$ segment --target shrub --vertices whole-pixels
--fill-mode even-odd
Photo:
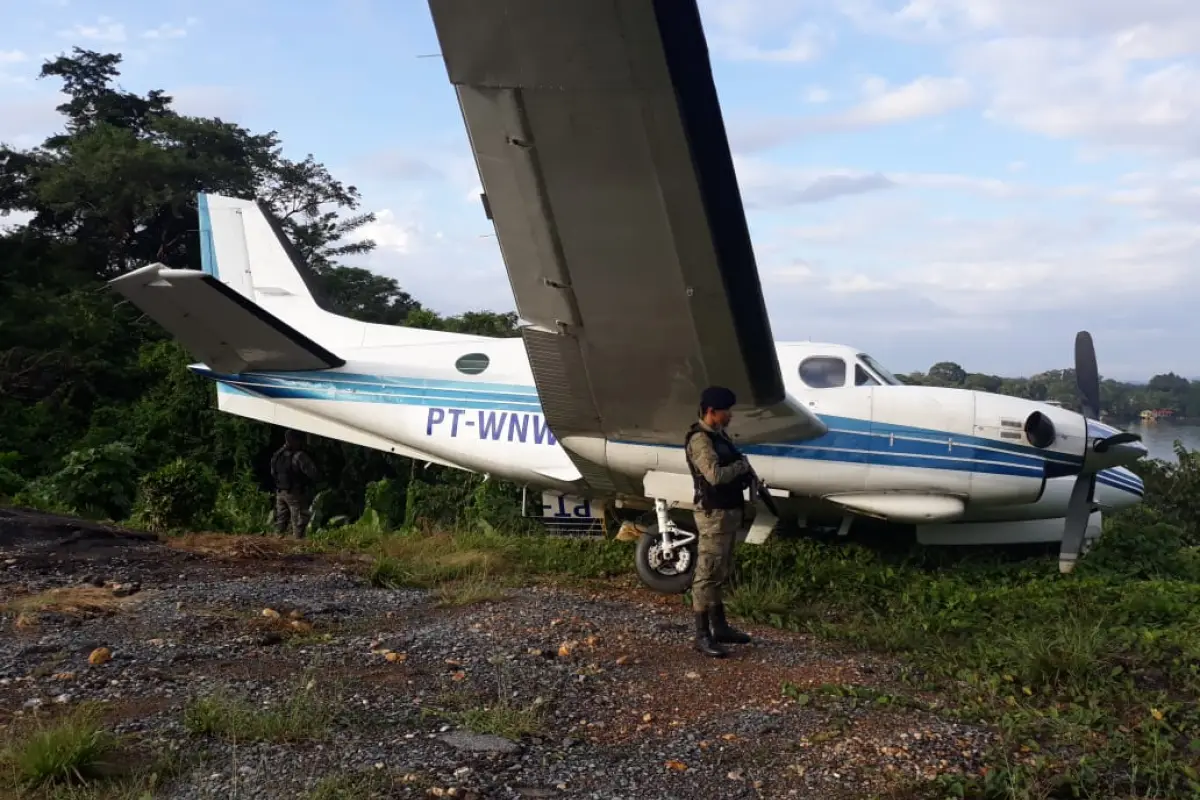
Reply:
[[[178,459],[144,476],[141,482],[136,520],[154,531],[193,527],[203,519],[211,518],[219,489],[219,481],[214,471],[207,465],[183,459]]]
[[[137,471],[133,449],[123,441],[71,451],[64,459],[63,467],[38,489],[38,494],[51,495],[46,498],[55,506],[93,517],[97,516],[115,520],[124,519],[132,508],[135,492]]]

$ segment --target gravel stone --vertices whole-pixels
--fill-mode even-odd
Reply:
[[[708,660],[691,649],[688,611],[678,599],[645,592],[630,578],[587,589],[537,585],[509,591],[501,600],[445,608],[427,591],[372,589],[357,561],[288,553],[284,541],[247,536],[246,553],[231,555],[67,518],[0,509],[0,596],[10,603],[0,618],[0,716],[27,717],[99,700],[113,729],[150,749],[175,754],[184,768],[154,794],[167,799],[304,797],[324,779],[367,775],[387,786],[374,796],[485,798],[847,798],[896,793],[946,772],[978,772],[995,732],[938,715],[938,698],[922,695],[927,711],[822,695],[823,684],[851,685],[912,696],[895,662],[805,636],[741,623],[755,639],[722,660]],[[332,714],[326,730],[288,742],[229,741],[190,732],[184,725],[185,706],[218,691],[264,708],[277,708],[311,690]],[[455,709],[479,712],[500,706],[541,711],[541,730],[514,739],[469,729]],[[113,606],[98,611],[48,610],[31,622],[13,610],[27,596],[71,587],[110,594]],[[782,690],[786,683],[811,696],[799,703]],[[112,659],[92,665],[89,655],[107,647]],[[104,587],[138,587],[120,597]]]

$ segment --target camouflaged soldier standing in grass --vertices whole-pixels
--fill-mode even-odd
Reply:
[[[701,418],[689,428],[685,443],[687,462],[694,481],[695,520],[699,536],[698,558],[692,583],[696,649],[708,656],[721,657],[728,654],[721,643],[743,644],[751,641],[749,636],[728,626],[725,615],[721,590],[731,574],[736,537],[744,516],[744,489],[748,486],[753,474],[748,462],[724,431],[732,418],[731,408],[737,402],[734,393],[725,387],[709,387],[702,393],[699,412]]]
[[[285,431],[285,443],[271,458],[271,472],[276,488],[275,521],[277,532],[283,535],[289,528],[296,538],[304,538],[311,515],[312,490],[320,476],[315,463],[303,449],[305,438],[302,432],[290,429]]]

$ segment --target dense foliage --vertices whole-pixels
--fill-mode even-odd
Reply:
[[[1078,393],[1073,369],[1050,370],[1025,378],[1008,378],[981,373],[969,373],[961,366],[953,362],[939,362],[930,367],[928,372],[896,376],[904,382],[915,385],[955,387],[997,393],[1041,401],[1054,401],[1078,410]],[[1153,376],[1145,385],[1106,379],[1101,382],[1102,414],[1120,421],[1136,419],[1144,411],[1170,411],[1174,417],[1200,417],[1200,380],[1190,380],[1172,373]]]
[[[0,214],[21,213],[29,223],[10,226],[0,237],[0,493],[28,502],[117,518],[129,516],[136,498],[162,498],[164,488],[189,483],[206,487],[208,475],[226,476],[216,495],[228,513],[207,516],[203,521],[218,527],[235,519],[238,497],[266,513],[261,496],[266,458],[281,436],[267,425],[215,412],[213,386],[187,370],[188,355],[158,327],[104,286],[106,280],[155,260],[177,267],[199,268],[196,193],[209,190],[268,202],[308,263],[324,307],[366,321],[503,336],[515,334],[516,315],[478,311],[447,319],[421,306],[392,279],[338,263],[339,257],[371,251],[375,243],[359,235],[374,215],[359,212],[359,191],[338,181],[310,155],[298,161],[285,156],[276,133],[257,134],[222,119],[186,116],[173,110],[171,98],[156,89],[141,97],[117,86],[121,56],[78,49],[43,64],[40,77],[59,80],[68,99],[59,107],[64,129],[28,151],[0,145]],[[323,502],[327,514],[360,512],[366,482],[389,475],[404,484],[413,473],[411,464],[364,448],[313,439],[314,455],[332,480]],[[157,524],[200,521],[194,509],[164,508],[142,517]],[[467,489],[472,478],[435,469],[419,472],[421,481]]]

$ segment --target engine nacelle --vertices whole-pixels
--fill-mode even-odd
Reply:
[[[1025,404],[1022,428],[1025,442],[1042,452],[1046,459],[1047,478],[1059,477],[1078,473],[1089,448],[1088,421],[1079,413],[1048,404],[1031,401],[1020,401]]]

